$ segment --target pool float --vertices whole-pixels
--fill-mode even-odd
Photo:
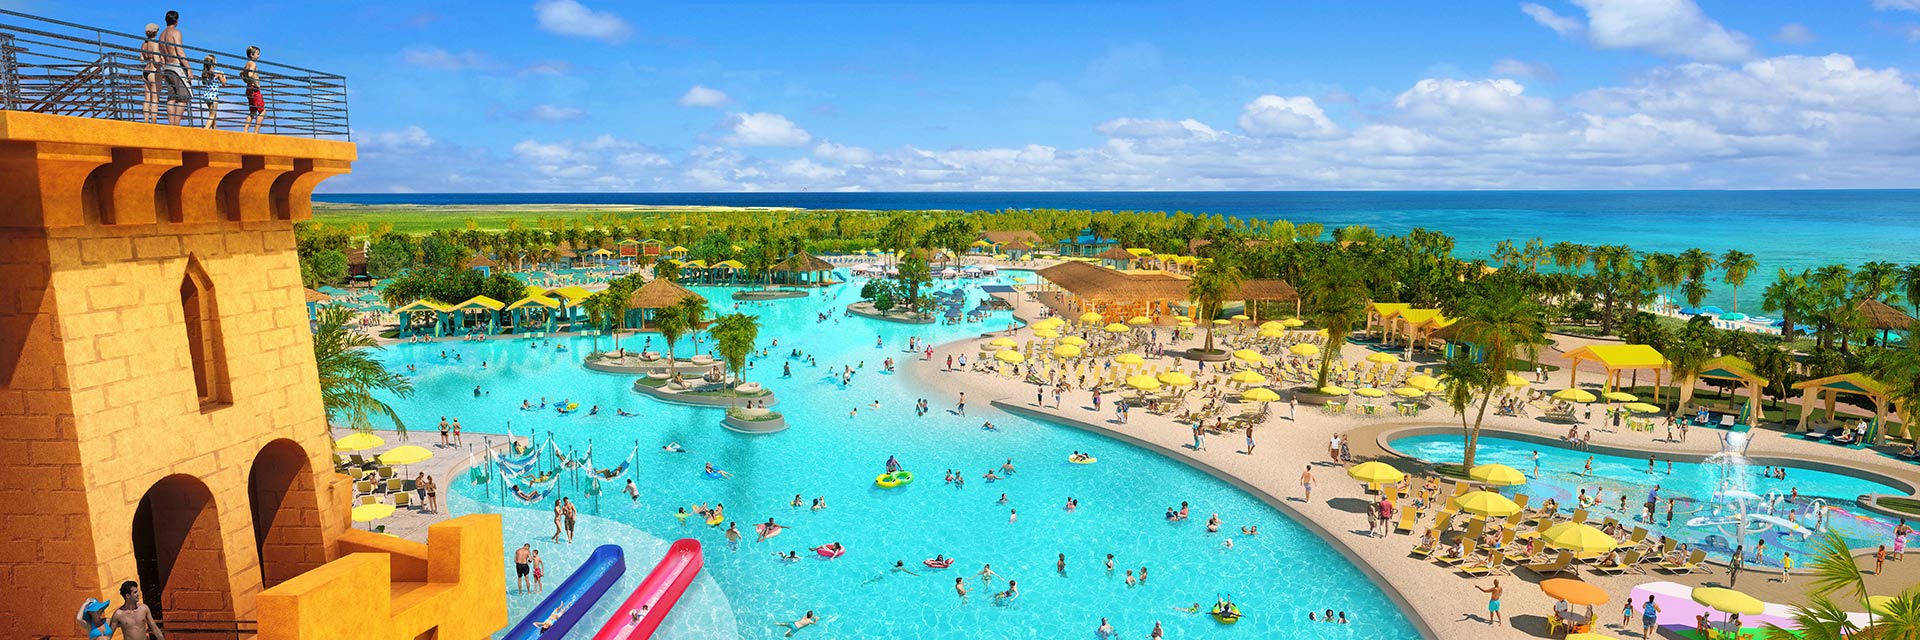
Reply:
[[[712,471],[707,471],[702,474],[708,479],[724,479],[724,475],[720,472],[724,470],[716,468]]]
[[[709,526],[716,526],[724,521],[724,517],[716,512],[710,512],[712,515],[705,519],[705,523]]]
[[[682,511],[671,514],[678,520],[684,524],[685,520],[692,514]]]
[[[875,484],[883,488],[896,488],[911,483],[913,479],[913,474],[909,471],[902,470],[883,474],[876,477]]]
[[[1236,604],[1228,603],[1226,613],[1216,612],[1209,613],[1216,621],[1222,624],[1235,624],[1241,616],[1240,611]]]
[[[830,549],[824,546],[812,549],[820,556],[826,558],[831,559],[840,557],[844,552],[844,547],[837,549]]]
[[[951,557],[937,562],[932,559],[923,560],[923,564],[929,568],[944,569],[951,567],[955,561]]]
[[[782,533],[787,526],[777,525],[770,526],[764,523],[754,525],[756,533],[763,540],[772,538]]]
[[[1068,459],[1069,462],[1075,464],[1092,464],[1098,461],[1098,457],[1088,456],[1083,459],[1075,459],[1070,456]]]
[[[577,411],[578,403],[571,403],[563,407],[556,407],[557,413],[565,414]]]

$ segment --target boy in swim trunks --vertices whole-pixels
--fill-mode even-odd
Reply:
[[[1504,589],[1496,578],[1490,588],[1475,587],[1482,592],[1489,594],[1490,599],[1488,604],[1489,618],[1489,625],[1495,625],[1503,624],[1500,610],[1502,597]]]

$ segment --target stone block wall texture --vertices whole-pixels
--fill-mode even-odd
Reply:
[[[0,452],[0,594],[0,620],[8,621],[8,635],[71,637],[74,612],[85,597],[117,597],[120,581],[163,575],[166,619],[254,619],[263,587],[287,583],[340,557],[338,540],[350,527],[351,484],[332,470],[330,439],[321,403],[292,233],[293,222],[310,217],[310,194],[321,179],[346,172],[356,152],[350,143],[0,111]],[[190,344],[187,322],[195,314],[207,315],[198,347]],[[490,596],[504,608],[503,581],[496,568]],[[196,352],[210,380],[210,387],[195,385]],[[498,566],[498,521],[490,539]],[[190,289],[203,304],[182,304]]]

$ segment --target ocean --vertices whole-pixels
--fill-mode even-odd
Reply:
[[[1593,245],[1624,244],[1637,250],[1676,253],[1695,246],[1716,255],[1730,248],[1754,254],[1760,265],[1739,293],[1739,308],[1752,314],[1760,311],[1760,292],[1780,268],[1797,270],[1837,263],[1852,265],[1877,260],[1906,264],[1920,261],[1920,190],[1797,190],[1789,191],[1431,191],[1243,192],[904,192],[880,193],[565,193],[484,194],[315,194],[317,201],[365,204],[600,204],[775,206],[819,209],[930,210],[985,210],[1027,208],[1185,212],[1322,223],[1329,230],[1352,224],[1365,224],[1384,234],[1400,234],[1417,227],[1446,233],[1457,240],[1456,250],[1462,258],[1486,257],[1502,238],[1520,244],[1532,237]],[[1728,306],[1735,302],[1730,287],[1716,281],[1707,303]]]

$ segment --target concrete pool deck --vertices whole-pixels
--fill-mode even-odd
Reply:
[[[929,394],[936,406],[954,401],[959,391],[1012,412],[1118,437],[1201,469],[1247,491],[1304,524],[1375,577],[1377,584],[1398,602],[1411,621],[1433,638],[1475,640],[1486,637],[1486,596],[1473,587],[1491,585],[1491,578],[1466,579],[1458,571],[1408,556],[1415,539],[1403,533],[1376,539],[1367,533],[1364,507],[1368,498],[1360,484],[1345,477],[1344,466],[1327,460],[1326,443],[1337,434],[1347,434],[1354,461],[1391,457],[1375,440],[1384,431],[1410,426],[1457,425],[1457,418],[1443,406],[1429,406],[1421,418],[1332,416],[1304,407],[1290,420],[1286,404],[1274,403],[1272,414],[1256,428],[1255,454],[1244,453],[1244,436],[1238,433],[1209,438],[1206,450],[1194,451],[1190,427],[1161,416],[1133,410],[1127,425],[1118,424],[1107,406],[1095,412],[1085,391],[1068,392],[1063,407],[1035,405],[1033,385],[1001,376],[942,369],[946,354],[976,355],[977,337],[937,346],[932,361],[913,359],[901,364],[906,377]],[[1859,469],[1916,485],[1917,468],[1870,453],[1836,457],[1839,448],[1786,437],[1778,431],[1756,429],[1748,456],[1792,461],[1796,465]],[[1700,458],[1720,450],[1717,434],[1695,428],[1685,442],[1658,441],[1665,432],[1593,431],[1593,443],[1646,455]],[[1540,578],[1524,570],[1499,578],[1507,588],[1503,609],[1513,627],[1534,637],[1546,637],[1546,616],[1554,602],[1533,586]],[[1603,576],[1582,571],[1580,578],[1606,589],[1615,599],[1600,611],[1606,622],[1635,585],[1662,579],[1688,585],[1724,586],[1725,570],[1715,572],[1676,576],[1655,573]],[[1799,602],[1807,581],[1780,584],[1776,571],[1744,571],[1738,588],[1767,602]],[[1529,418],[1488,416],[1484,425],[1490,429],[1555,439],[1565,434],[1568,425]],[[1892,593],[1920,581],[1919,561],[1889,562],[1887,574],[1868,576],[1872,593]],[[1312,502],[1301,500],[1300,471],[1312,467],[1316,486]],[[1370,353],[1365,347],[1349,345],[1344,353],[1350,360]],[[1595,631],[1638,638],[1638,631],[1609,627]],[[1154,368],[1175,362],[1170,356],[1147,360]],[[1194,340],[1167,345],[1167,351],[1194,346]],[[1402,457],[1389,460],[1404,469],[1416,468]],[[1222,514],[1227,526],[1234,526],[1232,514]]]

